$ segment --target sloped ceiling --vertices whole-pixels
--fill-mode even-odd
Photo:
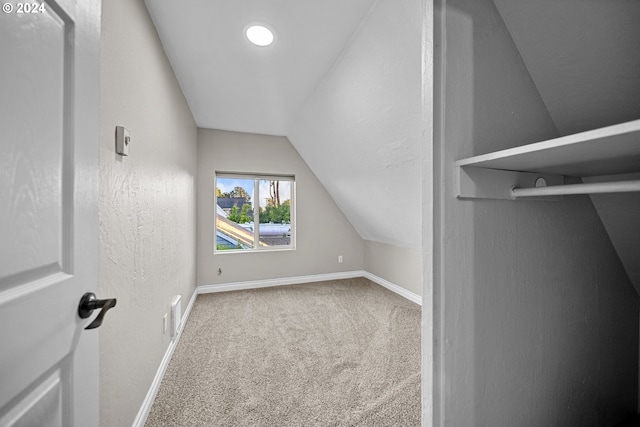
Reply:
[[[375,0],[295,0],[192,0],[186,1],[144,0],[196,121],[198,127],[282,136],[287,134],[293,117],[304,104],[323,77],[329,70]],[[249,43],[244,34],[245,27],[253,23],[264,23],[275,31],[276,41],[269,47],[259,47]]]
[[[640,1],[634,0],[494,0],[560,134],[566,135],[633,120],[640,119]],[[592,195],[591,199],[636,290],[640,293],[640,253],[638,246],[640,207],[640,195],[624,193],[616,194]],[[597,177],[597,181],[625,178],[613,177]],[[592,182],[595,178],[584,178],[585,182]]]
[[[360,234],[365,239],[415,249],[421,247],[421,184],[420,155],[421,133],[421,9],[419,0],[378,0],[331,71],[324,79],[295,120],[289,138]]]
[[[640,28],[640,0],[494,0],[560,134],[565,135],[615,124],[640,118]]]
[[[421,0],[295,0],[191,0],[187,2],[171,2],[163,0],[145,0],[164,47],[199,127],[254,133],[287,136],[359,233],[365,239],[416,249],[421,248],[421,181],[420,160],[421,74]],[[265,22],[276,30],[276,43],[266,48],[255,47],[244,38],[243,29],[248,22]]]
[[[287,136],[364,238],[406,247],[420,247],[420,91],[420,1],[414,0],[400,2],[389,0],[296,0],[191,0],[187,2],[145,0],[161,39],[199,127]],[[640,118],[640,2],[636,0],[494,0],[560,134],[564,135]],[[242,32],[243,26],[255,21],[269,23],[277,32],[277,42],[267,49],[249,45]]]

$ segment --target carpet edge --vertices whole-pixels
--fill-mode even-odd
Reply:
[[[253,289],[268,287],[282,286],[316,282],[363,277],[421,306],[422,306],[422,297],[404,288],[365,270],[355,270],[345,272],[300,276],[250,281],[203,285],[198,285],[197,290],[198,294],[222,292]]]
[[[239,282],[234,282],[218,284],[200,285],[197,288],[199,294],[255,289],[267,287],[283,286],[333,280],[348,279],[360,277],[365,277],[365,270],[354,270],[345,272],[319,274],[259,280]]]

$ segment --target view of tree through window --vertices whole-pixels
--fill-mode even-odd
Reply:
[[[293,177],[273,177],[221,174],[216,177],[216,251],[293,248],[292,236],[293,232]]]

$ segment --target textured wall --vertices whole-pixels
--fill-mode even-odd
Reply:
[[[204,285],[358,270],[363,269],[363,242],[321,184],[286,138],[215,130],[199,129],[198,162],[198,268],[197,285]],[[264,173],[295,175],[296,179],[297,239],[295,251],[284,251],[214,254],[214,174],[216,170],[229,172]],[[338,255],[343,255],[344,263],[338,264]],[[222,268],[222,275],[217,274],[218,268]]]
[[[100,297],[114,297],[118,299],[117,306],[108,313],[105,324],[100,328],[100,380],[101,426],[131,426],[171,339],[162,329],[162,316],[169,311],[171,299],[176,294],[182,294],[184,309],[195,288],[195,189],[197,129],[142,1],[110,0],[103,2],[102,62],[101,85],[101,152],[100,235],[101,246]],[[120,157],[114,153],[114,132],[116,124],[127,127],[132,139],[129,157]]]
[[[296,118],[288,137],[337,203],[363,239],[414,249],[421,249],[421,169],[419,144],[421,140],[421,5],[419,0],[402,1],[378,0],[340,57]]]
[[[422,262],[421,251],[412,249],[403,248],[371,241],[364,241],[364,253],[365,265],[364,269],[370,273],[389,281],[410,291],[418,295],[422,296]]]
[[[437,234],[441,237],[435,251],[442,259],[437,259],[439,330],[442,400],[438,405],[444,411],[441,425],[464,426],[610,426],[635,409],[637,388],[638,299],[590,200],[587,196],[567,197],[561,202],[527,201],[463,201],[455,199],[453,160],[557,136],[557,131],[492,0],[447,0],[441,23],[445,33],[436,32],[436,88],[440,93],[437,98],[436,122],[442,132],[436,132],[442,193],[436,211]]]

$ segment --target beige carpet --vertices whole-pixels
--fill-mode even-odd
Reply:
[[[146,426],[254,426],[275,427],[298,426],[420,426],[420,307],[409,301],[365,279],[349,279],[326,282],[200,295],[197,299],[147,420]]]

